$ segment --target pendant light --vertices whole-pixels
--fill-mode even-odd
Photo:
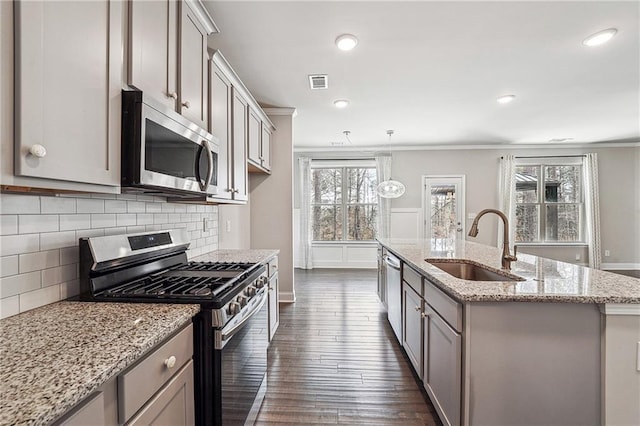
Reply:
[[[398,181],[394,180],[390,177],[389,179],[379,183],[376,190],[379,196],[383,198],[397,198],[403,195],[406,189],[404,184]],[[389,144],[389,152],[390,148],[391,138],[394,133],[394,130],[387,130],[386,132],[388,136]]]

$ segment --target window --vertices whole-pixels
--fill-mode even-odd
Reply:
[[[516,211],[516,221],[515,238],[516,242],[561,243],[584,241],[583,223],[584,207],[583,197],[582,164],[561,163],[562,158],[545,163],[531,164],[523,164],[516,167],[516,191],[515,195]]]
[[[375,167],[322,167],[314,166],[311,171],[312,235],[313,241],[369,241],[375,239],[376,233],[376,220],[378,212],[376,187],[377,179]]]

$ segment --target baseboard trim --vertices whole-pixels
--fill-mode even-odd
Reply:
[[[372,262],[314,262],[313,268],[316,269],[371,269],[376,269],[378,264],[374,261]]]
[[[279,292],[279,302],[282,303],[293,303],[296,301],[294,292]]]
[[[602,263],[601,265],[601,269],[606,270],[640,270],[640,263]]]

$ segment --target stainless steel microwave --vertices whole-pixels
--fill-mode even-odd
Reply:
[[[218,142],[213,135],[186,119],[176,112],[156,103],[138,90],[122,90],[122,174],[121,185],[123,191],[182,197],[191,197],[195,195],[213,195],[217,194]]]

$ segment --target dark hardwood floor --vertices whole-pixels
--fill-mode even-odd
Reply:
[[[281,424],[353,424],[436,425],[440,423],[427,397],[421,390],[392,332],[376,294],[376,270],[337,270],[317,269],[312,271],[296,270],[295,275],[296,304],[280,304],[280,326],[269,349],[268,390],[256,423],[258,425]]]

